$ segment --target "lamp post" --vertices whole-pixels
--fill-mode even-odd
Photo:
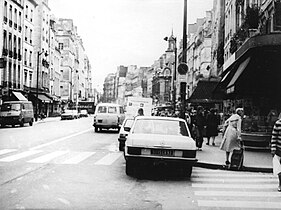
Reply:
[[[36,89],[36,99],[35,114],[35,121],[39,120],[38,119],[38,115],[39,103],[38,95],[39,95],[38,91],[39,87],[39,67],[40,55],[44,53],[45,53],[46,58],[48,56],[47,52],[41,51],[42,52],[38,51],[37,54],[37,74]]]
[[[170,37],[174,42],[174,54],[175,58],[174,62],[173,75],[172,80],[173,78],[172,85],[172,100],[174,111],[176,110],[176,78],[177,62],[177,38],[172,36]],[[167,37],[165,37],[164,40],[167,41],[170,39]]]

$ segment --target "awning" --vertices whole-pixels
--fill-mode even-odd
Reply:
[[[38,99],[45,103],[51,103],[52,101],[52,99],[48,98],[45,94],[39,93],[38,95]],[[32,94],[35,96],[36,98],[36,94]]]
[[[214,93],[214,91],[218,83],[218,81],[200,80],[197,84],[196,88],[195,89],[192,94],[188,100],[188,102],[195,103],[208,103],[221,102],[222,100],[221,96],[217,94]]]
[[[28,101],[28,99],[26,98],[19,92],[12,91],[13,94],[18,100],[23,101]]]
[[[250,61],[250,57],[249,57],[241,63],[237,69],[234,75],[231,80],[227,86],[227,93],[230,93],[234,91],[234,87],[235,83],[243,72],[249,63]]]

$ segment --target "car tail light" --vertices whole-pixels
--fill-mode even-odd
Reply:
[[[195,158],[196,156],[196,150],[184,150],[183,153],[183,157],[188,158]]]
[[[127,149],[128,153],[129,154],[136,155],[140,155],[141,153],[141,148],[133,147],[128,147],[128,151]]]
[[[174,155],[176,157],[182,157],[183,155],[183,151],[177,150],[175,150]]]

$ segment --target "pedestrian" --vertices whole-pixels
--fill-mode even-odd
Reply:
[[[234,149],[239,149],[241,148],[240,139],[238,138],[239,132],[237,128],[239,119],[239,116],[235,114],[228,119],[228,125],[224,134],[220,147],[220,149],[225,151],[226,153],[226,159],[225,163],[227,167],[230,165],[229,156],[230,158],[230,153],[233,152]]]
[[[144,113],[143,108],[139,108],[138,111],[137,116],[144,116]]]
[[[206,145],[209,145],[210,143],[210,138],[212,142],[211,144],[214,146],[215,146],[215,139],[217,135],[218,137],[218,127],[220,122],[219,117],[216,113],[216,111],[213,107],[208,114],[206,118],[206,131],[207,141]]]
[[[278,119],[275,123],[273,127],[271,142],[271,151],[273,158],[273,171],[274,175],[277,175],[279,179],[279,184],[277,189],[279,193],[280,191],[281,193],[281,114],[280,112]]]
[[[203,137],[203,131],[205,124],[205,118],[203,114],[204,109],[203,108],[202,106],[198,106],[197,108],[197,112],[195,117],[195,121],[194,123],[196,127],[196,142],[197,150],[202,151]]]
[[[238,108],[235,110],[235,114],[231,115],[230,118],[229,118],[225,121],[224,128],[224,132],[225,130],[228,126],[229,119],[234,115],[235,116],[238,118],[237,126],[238,134],[238,139],[242,140],[241,139],[242,125],[242,121],[244,113],[244,109],[242,108]]]

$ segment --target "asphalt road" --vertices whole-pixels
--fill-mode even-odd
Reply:
[[[224,171],[194,168],[191,179],[177,176],[173,171],[163,170],[147,170],[142,177],[130,177],[125,174],[125,161],[123,157],[123,153],[118,151],[117,132],[112,131],[95,133],[92,124],[92,117],[74,120],[42,122],[31,126],[0,129],[0,209],[106,209],[233,209],[259,208],[266,209],[280,209],[281,203],[281,193],[277,193],[276,188],[278,183],[276,178],[269,174]]]

